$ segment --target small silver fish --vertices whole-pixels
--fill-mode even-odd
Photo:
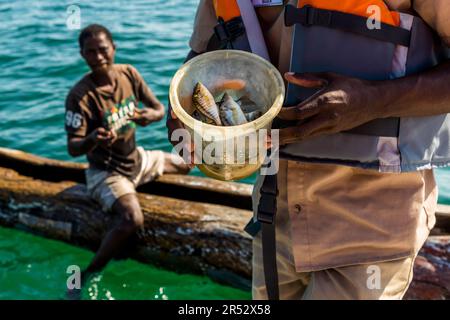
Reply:
[[[215,124],[213,120],[209,118],[208,118],[201,113],[197,110],[195,110],[192,114],[191,116],[197,120],[207,124],[211,124],[213,125]]]
[[[245,112],[245,116],[248,122],[254,121],[255,120],[261,116],[262,114],[262,112],[257,110],[258,111],[254,111],[246,113]]]
[[[259,110],[258,109],[258,107],[255,102],[254,102],[247,96],[242,96],[237,102],[241,108],[244,113],[248,113]]]
[[[222,124],[219,115],[219,110],[216,104],[212,95],[208,90],[202,83],[199,82],[195,85],[192,100],[193,106],[203,115],[207,118],[212,120],[215,125],[221,126]]]
[[[230,126],[239,125],[247,123],[247,119],[246,119],[244,114],[240,107],[232,98],[228,93],[225,93],[219,106],[219,112],[222,123],[226,126]]]

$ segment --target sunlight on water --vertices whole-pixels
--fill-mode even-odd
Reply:
[[[67,266],[74,265],[86,266],[93,256],[92,252],[57,241],[47,239],[19,231],[0,227],[0,299],[64,299],[68,275]],[[179,274],[147,265],[131,260],[112,261],[102,274],[92,278],[83,293],[83,299],[90,300],[124,300],[129,299],[144,300],[212,299],[251,299],[251,293],[219,285],[208,278],[200,276],[187,274]]]

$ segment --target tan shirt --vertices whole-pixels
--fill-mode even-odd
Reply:
[[[277,236],[286,246],[277,248],[295,263],[297,271],[309,271],[347,265],[397,259],[415,254],[426,239],[435,221],[434,215],[437,199],[437,188],[432,170],[398,174],[387,174],[363,169],[332,165],[309,164],[281,160],[280,164],[279,183],[280,193],[278,207],[277,227],[280,232]],[[450,0],[390,0],[386,1],[391,9],[406,10],[415,9],[450,45]],[[284,26],[282,14],[265,35],[272,62],[282,74],[289,69],[292,29]],[[193,50],[200,53],[205,51],[216,21],[212,0],[200,0],[190,45]],[[261,179],[258,179],[255,189],[254,201],[257,201]],[[293,0],[289,3],[296,5],[297,1]]]

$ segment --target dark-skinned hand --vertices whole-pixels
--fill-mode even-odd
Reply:
[[[278,117],[284,120],[298,121],[295,126],[280,129],[280,145],[284,145],[297,142],[314,137],[346,131],[380,117],[379,112],[382,108],[380,107],[384,102],[374,81],[368,81],[330,73],[300,74],[286,73],[285,78],[289,83],[307,88],[316,88],[320,89],[317,93],[307,99],[296,106],[287,107],[282,109]]]

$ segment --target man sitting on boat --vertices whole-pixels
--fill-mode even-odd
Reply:
[[[153,93],[137,70],[132,65],[114,64],[115,46],[110,32],[103,26],[94,24],[83,29],[79,36],[80,53],[92,71],[85,75],[70,91],[66,100],[65,128],[68,135],[68,151],[71,156],[75,157],[87,154],[89,168],[86,172],[87,189],[91,197],[101,204],[104,211],[110,211],[121,216],[120,222],[105,237],[96,255],[83,274],[82,281],[85,281],[90,274],[102,270],[109,260],[121,251],[130,238],[145,222],[136,194],[136,187],[166,173],[189,173],[189,168],[179,157],[157,150],[149,151],[137,146],[135,140],[135,125],[145,126],[163,119],[165,113],[163,105]],[[141,109],[137,108],[140,101],[145,107]]]

